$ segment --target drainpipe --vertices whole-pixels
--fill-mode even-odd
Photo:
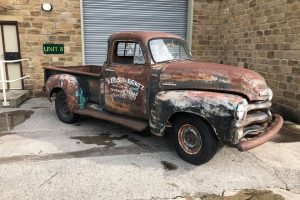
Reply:
[[[81,26],[81,37],[82,53],[82,64],[84,65],[86,64],[85,55],[85,45],[84,40],[85,42],[84,28],[84,24],[83,20],[84,22],[83,11],[83,0],[80,0],[80,10]]]
[[[191,51],[192,45],[192,40],[193,24],[193,18],[194,4],[194,0],[188,0],[188,8],[187,25],[187,42],[190,49]]]

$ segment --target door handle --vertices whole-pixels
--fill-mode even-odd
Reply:
[[[114,72],[114,70],[109,68],[108,68],[106,69],[105,70],[105,71],[110,72]]]
[[[116,72],[115,74],[114,69],[107,68],[106,70],[105,68],[105,76],[110,77],[116,76]]]

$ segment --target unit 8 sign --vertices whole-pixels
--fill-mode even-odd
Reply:
[[[43,50],[44,54],[64,54],[64,44],[43,44]]]

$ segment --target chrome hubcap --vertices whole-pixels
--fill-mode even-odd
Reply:
[[[201,135],[198,130],[197,128],[192,125],[188,124],[184,124],[186,125],[181,126],[180,130],[179,128],[178,139],[179,143],[182,148],[186,153],[191,154],[196,154],[201,150],[202,144],[202,140]]]

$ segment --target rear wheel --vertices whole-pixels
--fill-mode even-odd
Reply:
[[[68,106],[67,96],[66,95],[63,90],[60,90],[56,95],[55,103],[55,107],[57,115],[62,122],[70,124],[75,122],[78,120],[79,116],[80,115],[75,114],[72,112],[70,110]]]
[[[174,120],[173,127],[173,132],[171,135],[172,142],[178,155],[184,160],[192,164],[199,165],[208,162],[215,154],[217,150],[217,140],[211,128],[203,121],[199,118],[195,116],[191,115],[183,115],[178,117]]]

